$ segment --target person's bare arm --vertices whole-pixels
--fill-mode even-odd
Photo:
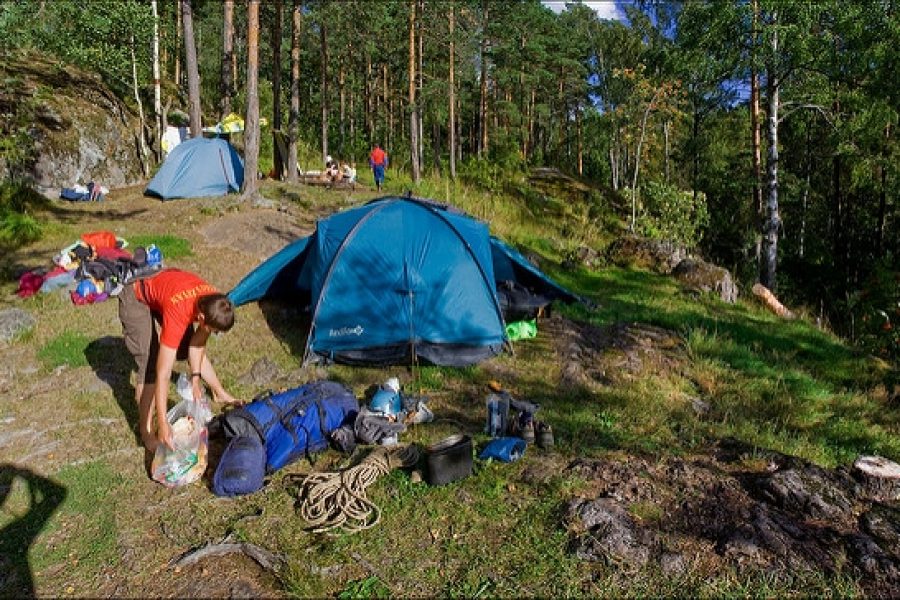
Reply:
[[[157,419],[157,436],[160,442],[164,444],[170,449],[174,449],[171,428],[167,420],[167,411],[169,383],[177,352],[176,348],[160,343],[156,367],[155,403]]]
[[[188,360],[193,397],[195,401],[199,401],[202,397],[201,378],[206,379],[203,375],[203,367],[205,360],[206,344],[210,335],[208,330],[204,325],[198,326],[191,338],[189,347]]]

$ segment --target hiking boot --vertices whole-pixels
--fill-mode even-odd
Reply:
[[[424,402],[419,401],[416,406],[416,410],[408,414],[406,421],[409,424],[417,424],[428,423],[434,420],[434,414],[427,406]]]
[[[535,428],[533,419],[528,418],[524,423],[520,425],[519,437],[520,437],[529,445],[535,443]]]
[[[550,425],[543,422],[538,422],[537,427],[536,442],[538,447],[545,449],[549,449],[553,447],[554,443],[554,436]]]

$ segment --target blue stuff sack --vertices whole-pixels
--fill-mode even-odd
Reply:
[[[524,454],[526,447],[526,443],[523,439],[516,437],[503,437],[494,439],[486,445],[479,455],[481,460],[493,459],[508,463],[517,460]]]
[[[159,248],[155,244],[151,244],[146,248],[147,262],[147,266],[154,266],[161,265],[162,261],[162,254]]]
[[[218,496],[230,497],[252,493],[262,488],[265,472],[266,454],[258,436],[234,436],[229,442],[217,465],[212,481],[212,490]]]
[[[359,410],[359,403],[353,393],[343,385],[330,381],[315,381],[277,394],[266,394],[247,405],[227,413],[224,422],[226,436],[257,436],[264,446],[266,453],[266,471],[271,473],[302,457],[312,458],[312,454],[328,447],[328,434],[346,423],[353,423]]]

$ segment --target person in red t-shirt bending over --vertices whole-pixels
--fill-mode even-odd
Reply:
[[[141,439],[148,451],[154,453],[159,443],[172,447],[172,432],[166,417],[170,376],[176,359],[188,360],[194,399],[201,398],[200,378],[209,385],[215,401],[231,404],[241,404],[225,391],[206,355],[205,348],[210,334],[231,330],[234,322],[234,306],[226,296],[195,274],[175,269],[166,269],[151,277],[138,280],[126,286],[119,295],[119,315],[126,345],[137,363],[135,395],[139,410],[139,424]],[[151,416],[155,406],[157,429],[154,437]],[[159,325],[158,334],[155,323]]]

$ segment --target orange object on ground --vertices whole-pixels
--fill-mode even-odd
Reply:
[[[110,231],[103,230],[99,231],[85,233],[81,235],[81,239],[96,250],[104,248],[117,248],[117,240],[115,234]]]

